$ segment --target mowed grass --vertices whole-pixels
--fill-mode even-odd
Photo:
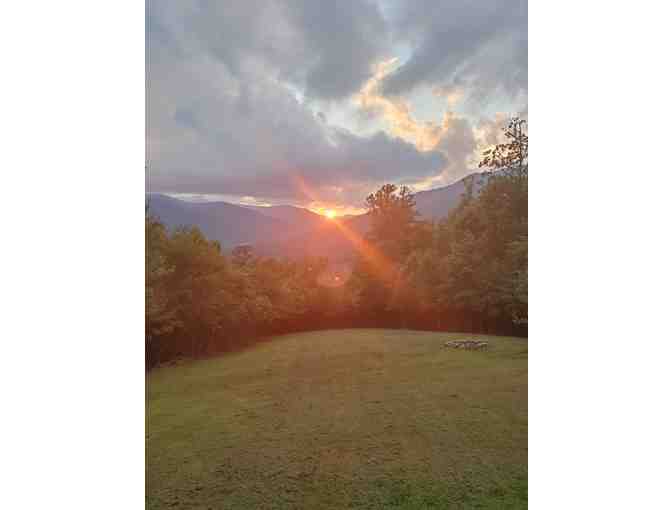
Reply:
[[[148,508],[231,509],[384,509],[475,508],[499,509],[527,507],[527,340],[511,338],[410,331],[361,329],[326,331],[279,336],[243,352],[152,371],[147,379],[147,439],[146,495]],[[445,341],[458,338],[486,338],[491,342],[489,351],[467,351],[442,348]]]

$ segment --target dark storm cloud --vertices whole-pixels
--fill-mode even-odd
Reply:
[[[147,148],[150,171],[148,186],[151,190],[190,193],[221,193],[299,199],[345,198],[383,181],[410,176],[421,178],[441,171],[443,155],[419,152],[413,145],[381,133],[363,138],[329,124],[295,97],[303,82],[307,96],[332,99],[355,92],[368,75],[370,62],[376,55],[376,33],[385,29],[376,5],[360,0],[337,2],[249,0],[245,2],[220,3],[152,2],[148,15]]]
[[[288,4],[289,10],[296,25],[301,27],[305,44],[312,49],[310,57],[312,64],[306,78],[307,95],[323,99],[338,99],[356,92],[370,75],[371,65],[380,54],[386,31],[384,20],[376,4],[366,0],[317,1],[313,0],[290,0]]]
[[[408,62],[383,82],[385,90],[398,94],[420,85],[437,85],[449,96],[452,88],[459,88],[471,98],[502,90],[513,95],[527,89],[527,68],[526,4],[518,2],[416,2],[392,3],[370,0],[297,0],[187,1],[150,0],[147,10],[146,41],[147,67],[146,136],[150,191],[244,195],[300,201],[329,200],[359,204],[366,193],[383,182],[419,182],[442,174],[458,177],[468,171],[465,163],[474,146],[472,124],[465,119],[441,131],[441,144],[421,146],[396,132],[360,136],[328,122],[328,116],[318,111],[339,108],[371,78],[374,64],[390,58],[405,43],[414,47]]]
[[[206,53],[224,64],[232,74],[238,75],[252,63],[263,65],[268,73],[305,89],[308,96],[320,99],[341,99],[356,91],[367,78],[371,65],[379,56],[386,38],[386,26],[377,4],[369,0],[249,0],[228,2],[205,0],[194,2],[152,0],[149,7],[147,28],[150,50],[154,44],[169,45],[176,55],[191,56]]]
[[[502,93],[514,97],[527,92],[527,0],[453,0],[442,2],[395,2],[394,14],[391,18],[394,36],[408,42],[413,48],[410,58],[394,73],[386,78],[383,89],[386,94],[398,95],[407,92],[420,85],[438,85],[464,89],[471,98],[482,100],[495,93]]]
[[[414,145],[382,133],[367,137],[357,136],[344,129],[331,126],[298,101],[290,90],[274,81],[253,73],[243,75],[241,80],[233,78],[224,66],[206,59],[188,64],[177,60],[151,69],[153,91],[148,100],[148,149],[151,190],[190,193],[214,193],[252,195],[297,200],[350,198],[355,189],[361,194],[380,182],[411,176],[422,178],[440,172],[445,158],[437,152],[419,152]]]

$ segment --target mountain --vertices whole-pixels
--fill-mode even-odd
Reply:
[[[280,220],[296,226],[298,228],[303,230],[318,227],[325,223],[325,217],[304,208],[286,205],[279,205],[277,206],[243,206],[249,209],[260,213],[266,216]]]
[[[356,243],[353,243],[353,238],[364,237],[369,228],[370,221],[367,214],[345,216],[331,221],[323,222],[316,228],[302,234],[291,236],[280,241],[269,240],[255,245],[255,250],[258,254],[267,256],[296,258],[302,256],[315,256],[328,257],[331,262],[341,263],[351,260],[356,252]],[[482,180],[477,178],[483,174],[473,174],[450,185],[436,189],[415,193],[416,207],[420,215],[420,219],[431,220],[439,220],[449,214],[459,203],[466,188],[466,180],[472,177],[476,177],[474,185],[477,190],[480,186]]]
[[[209,239],[218,240],[225,250],[240,244],[256,244],[262,241],[279,241],[293,235],[297,235],[314,228],[314,219],[299,211],[292,219],[287,211],[278,212],[275,216],[269,212],[263,213],[257,210],[224,202],[213,202],[197,203],[180,200],[166,195],[156,194],[148,194],[147,205],[150,213],[160,219],[167,227],[172,228],[185,225],[196,225]],[[282,220],[283,214],[287,218]]]
[[[169,228],[185,225],[197,225],[208,238],[218,240],[224,249],[230,249],[240,244],[252,244],[257,255],[297,258],[304,256],[317,256],[328,257],[330,261],[340,263],[351,260],[356,251],[354,239],[363,237],[369,229],[369,217],[365,214],[348,216],[331,220],[303,208],[285,205],[267,207],[244,205],[236,205],[224,202],[189,202],[159,194],[149,194],[147,199],[149,211],[160,218]],[[466,188],[465,181],[475,176],[474,185],[477,190],[485,181],[484,174],[473,174],[448,186],[415,194],[416,206],[422,220],[438,220],[448,215],[458,204]]]
[[[448,215],[459,203],[463,194],[466,189],[466,180],[474,178],[474,191],[478,190],[487,180],[487,174],[483,173],[474,173],[456,182],[444,187],[415,193],[416,207],[422,219],[431,220],[438,220]]]

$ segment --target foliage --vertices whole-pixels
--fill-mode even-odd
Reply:
[[[149,216],[145,221],[146,244],[145,263],[145,288],[146,328],[145,335],[147,340],[172,332],[179,324],[175,317],[175,311],[170,307],[167,283],[167,279],[175,269],[168,265],[164,254],[166,245],[168,241],[164,225]]]
[[[479,168],[484,167],[493,170],[502,169],[512,171],[519,171],[527,168],[528,146],[527,121],[514,116],[503,130],[508,142],[499,144],[483,152],[483,158],[479,164]]]
[[[218,243],[207,240],[197,228],[182,227],[169,234],[158,220],[148,217],[145,221],[146,233],[146,275],[145,284],[146,306],[146,345],[148,367],[179,357],[195,357],[235,348],[242,337],[254,337],[284,329],[292,329],[292,323],[300,323],[323,314],[324,290],[316,281],[327,265],[326,260],[309,258],[299,261],[286,261],[256,258],[247,246],[234,250],[231,256],[222,253]]]
[[[371,225],[368,238],[389,260],[397,262],[403,259],[413,247],[418,223],[416,219],[415,201],[410,189],[404,185],[400,188],[392,184],[385,184],[376,192],[368,196],[366,200],[367,211],[371,219]]]

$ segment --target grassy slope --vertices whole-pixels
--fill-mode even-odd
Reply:
[[[287,335],[244,352],[154,371],[148,376],[147,433],[147,508],[259,509],[432,508],[525,508],[527,495],[527,341],[490,336],[491,349],[483,353],[441,348],[446,339],[469,337],[465,335],[385,330],[342,330]]]

